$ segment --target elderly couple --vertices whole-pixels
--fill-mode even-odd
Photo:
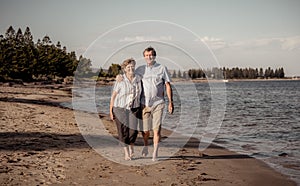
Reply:
[[[165,105],[164,93],[165,89],[168,99],[168,111],[171,115],[174,109],[172,97],[172,89],[170,83],[170,77],[166,67],[160,64],[155,61],[156,56],[156,52],[153,47],[148,47],[142,53],[147,64],[139,67],[135,70],[135,66],[136,62],[131,58],[124,61],[121,66],[124,73],[123,75],[118,75],[116,79],[117,80],[113,88],[110,104],[110,118],[115,121],[118,131],[119,140],[124,148],[125,156],[125,160],[130,160],[133,156],[134,150],[133,146],[138,134],[138,120],[143,119],[139,126],[139,130],[142,132],[144,143],[142,154],[144,157],[148,155],[148,139],[150,134],[150,130],[153,130],[153,144],[154,148],[151,160],[156,161],[158,156],[158,146],[160,139],[160,135],[163,112]]]

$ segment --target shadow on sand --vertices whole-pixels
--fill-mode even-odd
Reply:
[[[111,136],[102,136],[98,135],[92,136],[91,135],[83,137],[80,133],[76,134],[62,134],[39,132],[0,132],[0,151],[35,151],[54,150],[79,149],[87,148],[91,148],[91,145],[95,148],[104,148],[109,145],[118,146],[118,141],[115,135],[113,139]],[[220,155],[210,155],[204,154],[201,156],[179,155],[175,155],[171,157],[159,157],[165,160],[190,159],[241,159],[252,158],[249,156],[240,154],[236,154],[232,154]],[[191,139],[183,148],[198,148],[199,141],[196,139]],[[141,136],[137,140],[136,146],[141,146],[143,145]],[[224,148],[214,145],[210,145],[209,148],[223,149]],[[89,141],[93,141],[93,145],[86,142],[85,138],[89,138]]]
[[[73,134],[64,134],[41,132],[19,132],[0,132],[0,151],[42,151],[51,149],[56,150],[62,150],[74,148],[81,149],[85,148],[98,147],[102,148],[111,144],[116,145],[118,144],[117,137],[95,135],[93,136],[83,136],[79,133]],[[160,157],[163,159],[167,159],[171,160],[178,159],[240,159],[251,158],[250,156],[232,153],[228,155],[209,155],[203,154],[203,156],[193,156],[177,155],[170,157]],[[50,100],[38,99],[10,98],[4,97],[0,98],[0,102],[11,102],[33,104],[51,106],[63,108],[67,108],[62,106],[61,106],[59,102],[55,102]],[[192,138],[185,144],[184,148],[193,148],[198,149],[199,143],[199,139]],[[143,146],[143,142],[141,137],[138,137],[136,144],[138,146]],[[225,148],[215,145],[211,145],[207,148],[223,149]],[[93,144],[88,144],[85,139],[92,139]],[[149,138],[149,145],[151,145],[152,140]],[[101,113],[98,117],[104,117]],[[166,135],[162,140],[167,137]]]

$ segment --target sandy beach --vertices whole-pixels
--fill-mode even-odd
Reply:
[[[0,185],[126,185],[167,185],[171,186],[182,185],[264,185],[283,186],[296,185],[293,181],[272,169],[264,163],[251,157],[233,152],[217,146],[211,146],[203,152],[199,152],[197,139],[192,139],[171,158],[152,165],[138,166],[129,166],[112,162],[99,154],[87,144],[80,132],[75,119],[73,110],[60,106],[59,102],[71,101],[72,97],[70,88],[62,85],[45,86],[25,85],[9,86],[1,85],[0,92]],[[112,134],[116,135],[116,127],[105,114],[100,116],[106,127]],[[163,130],[162,136],[168,137],[169,131]],[[141,137],[139,133],[137,145],[141,145]]]

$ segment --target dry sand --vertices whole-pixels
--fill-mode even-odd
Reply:
[[[238,154],[216,146],[211,146],[203,152],[198,152],[198,144],[196,139],[190,140],[188,144],[169,159],[152,165],[138,166],[129,166],[113,162],[100,155],[86,143],[79,130],[72,110],[59,106],[59,102],[71,100],[71,93],[60,88],[30,86],[7,87],[0,86],[0,185],[120,185],[219,185],[267,185],[280,186],[297,185],[285,176],[275,171],[262,162],[244,155]],[[102,119],[110,132],[115,133],[115,125],[103,114]],[[168,131],[163,130],[163,136],[168,137]],[[138,145],[142,139],[139,134]]]

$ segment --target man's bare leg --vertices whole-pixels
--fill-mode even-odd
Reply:
[[[158,152],[159,143],[161,135],[160,137],[160,130],[154,130],[153,133],[154,137],[153,135],[153,144],[154,148],[153,153],[152,160],[155,161],[157,160]]]
[[[142,156],[146,157],[148,154],[148,140],[150,135],[150,131],[144,131],[146,132],[142,132],[144,142],[144,146],[142,150]]]

